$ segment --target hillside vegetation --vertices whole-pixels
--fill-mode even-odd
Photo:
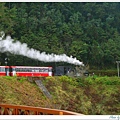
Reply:
[[[46,3],[38,2],[8,2],[2,3],[1,1],[0,6],[1,9],[0,14],[0,32],[4,31],[6,35],[11,35],[14,41],[18,40],[22,43],[27,43],[28,47],[33,48],[41,52],[45,52],[49,54],[53,53],[56,54],[67,54],[65,55],[76,57],[78,60],[83,61],[84,64],[89,64],[90,68],[95,69],[116,69],[116,61],[120,59],[120,53],[119,55],[120,47],[120,2],[79,2],[75,3],[67,2],[44,2]],[[1,65],[5,65],[5,57],[9,58],[7,63],[10,65],[30,65],[34,66],[37,65],[50,66],[54,66],[55,63],[46,63],[28,58],[20,55],[16,55],[8,53],[0,53],[0,59]]]
[[[43,82],[43,83],[49,91],[52,96],[52,99],[50,100],[46,98],[38,87],[35,83],[31,83],[26,79],[28,78],[22,78],[18,79],[15,77],[0,77],[0,103],[12,104],[19,105],[25,105],[41,107],[54,108],[67,110],[85,114],[94,115],[100,114],[104,115],[109,114],[120,114],[120,102],[119,104],[120,96],[119,92],[120,90],[120,78],[116,77],[110,77],[104,76],[106,77],[101,77],[93,76],[85,78],[73,78],[65,76],[61,76],[57,77],[47,77]]]

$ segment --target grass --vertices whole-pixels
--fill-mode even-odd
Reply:
[[[37,85],[32,84],[26,80],[25,80],[26,78],[23,79],[23,78],[19,80],[16,79],[16,77],[0,77],[0,94],[1,96],[0,103],[14,104],[19,105],[24,105],[39,106],[44,106],[45,102],[44,104],[45,99],[43,99],[44,97],[42,93],[37,86]]]
[[[35,83],[31,83],[27,80],[28,79],[23,77],[21,78],[7,76],[5,77],[0,77],[0,103],[12,104],[19,105],[28,105],[32,106],[43,107],[61,109],[72,111],[88,115],[98,115],[96,114],[103,115],[111,114],[114,115],[119,115],[120,113],[120,102],[119,104],[120,97],[119,93],[120,89],[120,78],[116,77],[111,77],[103,76],[105,77],[92,76],[85,78],[73,78],[65,76],[47,77],[44,81],[43,79],[43,83],[49,91],[52,96],[52,99],[50,100],[46,98]]]

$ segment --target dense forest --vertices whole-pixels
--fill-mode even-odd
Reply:
[[[120,3],[114,2],[107,3],[105,2],[101,3],[97,2],[80,2],[76,3],[68,2],[45,2],[47,3],[41,2],[27,2],[29,3],[24,2],[22,3],[8,2],[6,3],[0,3],[0,31],[4,31],[6,35],[10,35],[15,41],[18,40],[22,43],[27,43],[30,48],[33,48],[42,52],[59,54],[65,54],[69,56],[71,55],[81,61],[85,64],[89,65],[91,69],[112,69],[116,67],[116,61],[120,59]],[[8,52],[6,53],[0,53],[0,64],[3,65],[5,64],[5,58],[8,57],[8,64],[11,65],[52,65],[56,63],[46,63],[36,60],[31,59],[23,56],[11,54]],[[58,65],[61,63],[57,63]],[[68,63],[63,63],[66,64]]]

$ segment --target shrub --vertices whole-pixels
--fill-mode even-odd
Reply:
[[[27,80],[27,78],[25,77],[21,77],[19,81],[20,82],[22,83],[23,82]]]

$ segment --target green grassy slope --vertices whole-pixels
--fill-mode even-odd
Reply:
[[[25,105],[41,107],[46,107],[51,108],[62,109],[80,113],[85,114],[94,115],[98,114],[105,115],[110,114],[115,115],[120,114],[120,93],[119,95],[120,87],[120,78],[116,77],[100,77],[94,76],[86,78],[72,78],[65,76],[61,76],[57,77],[47,77],[43,82],[43,83],[49,91],[52,96],[52,99],[50,100],[46,98],[35,83],[30,83],[26,78],[22,78],[18,80],[14,77],[0,77],[0,103],[12,104],[21,105]]]
[[[45,105],[47,101],[47,98],[46,100],[42,93],[37,86],[38,85],[32,84],[29,82],[28,82],[26,78],[22,78],[19,80],[18,81],[16,77],[0,77],[0,103],[12,104],[19,105],[26,105],[35,106],[39,106],[41,107]]]

